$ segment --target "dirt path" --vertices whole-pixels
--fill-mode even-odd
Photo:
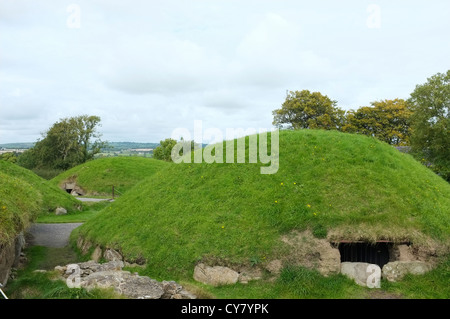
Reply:
[[[27,236],[27,241],[29,245],[34,246],[41,246],[58,248],[65,247],[69,242],[69,237],[73,229],[83,224],[81,223],[65,223],[63,224],[34,224],[29,228]]]

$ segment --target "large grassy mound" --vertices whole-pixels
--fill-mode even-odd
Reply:
[[[326,131],[280,131],[280,165],[278,173],[271,175],[260,175],[261,164],[173,164],[138,184],[123,197],[78,229],[78,234],[94,242],[119,249],[129,258],[140,256],[147,259],[149,274],[163,278],[191,278],[194,266],[199,260],[218,259],[234,263],[255,263],[275,258],[284,251],[280,237],[294,230],[311,230],[315,236],[332,240],[390,240],[397,242],[406,240],[418,243],[430,238],[441,243],[448,242],[450,235],[450,185],[411,157],[380,141],[363,136]]]
[[[169,164],[165,162],[141,157],[114,157],[110,158],[102,158],[90,161],[86,163],[77,166],[57,176],[51,180],[53,184],[63,187],[64,183],[68,181],[73,181],[89,195],[111,194],[112,186],[115,186],[116,191],[120,193],[124,193],[132,187],[139,181],[154,174],[154,173]]]
[[[39,213],[43,213],[51,211],[58,207],[63,207],[70,211],[75,211],[80,202],[55,186],[28,170],[11,163],[4,161],[0,161],[0,243],[6,242],[28,226],[30,222],[34,220]]]

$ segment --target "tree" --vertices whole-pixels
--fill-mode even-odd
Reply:
[[[273,124],[279,128],[287,127],[293,129],[324,129],[331,130],[336,129],[338,130],[342,128],[345,113],[344,111],[336,107],[337,102],[332,100],[318,92],[311,93],[308,89],[301,91],[289,92],[286,99],[282,105],[281,109],[277,109],[272,112],[274,117]]]
[[[99,153],[101,148],[106,144],[100,140],[101,134],[98,133],[96,129],[100,122],[100,118],[97,116],[82,115],[77,117],[65,118],[56,123],[44,134],[42,140],[38,140],[33,149],[28,152],[25,156],[22,162],[28,166],[43,168],[68,169],[72,167],[83,163],[93,158],[95,154]]]
[[[22,153],[18,158],[17,164],[20,166],[31,170],[32,169],[36,167],[37,167],[37,156],[36,156],[34,148],[30,148]]]
[[[425,162],[432,163],[432,168],[438,173],[450,182],[450,134],[449,130],[450,126],[450,70],[445,73],[439,73],[427,79],[427,82],[421,85],[417,85],[408,101],[414,113],[411,120],[412,133],[411,138],[411,147],[414,155]]]
[[[153,157],[156,159],[167,161],[169,162],[172,161],[171,154],[173,148],[177,143],[177,141],[173,139],[169,138],[166,139],[160,142],[160,146],[156,147],[153,152]]]
[[[374,137],[389,144],[399,146],[409,145],[410,130],[409,121],[412,113],[408,106],[406,101],[401,99],[395,99],[393,100],[387,100],[372,102],[370,107],[362,107],[355,111],[353,110],[348,111],[346,115],[346,123],[342,129],[345,132],[363,134]]]
[[[9,152],[0,155],[0,160],[3,160],[12,163],[17,163],[17,158],[18,160],[17,154],[14,152]]]
[[[170,138],[163,140],[165,141],[160,141],[160,145],[154,149],[153,154],[154,159],[164,160],[172,163],[172,150],[177,143],[182,143],[179,154],[182,157],[184,149],[188,149],[192,152],[197,149],[201,148],[200,144],[193,142],[195,141],[184,140],[182,136],[180,142]]]
[[[93,158],[96,154],[100,152],[102,148],[106,146],[106,143],[100,140],[101,136],[96,130],[96,127],[100,125],[101,118],[97,116],[89,116],[85,115],[72,118],[68,119],[74,128],[75,134],[78,138],[78,146],[80,150],[81,164]]]

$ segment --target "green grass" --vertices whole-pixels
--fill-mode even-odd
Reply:
[[[450,288],[448,284],[450,280],[450,260],[448,256],[438,267],[423,275],[408,275],[399,282],[390,282],[383,279],[381,283],[381,289],[372,289],[356,285],[353,281],[341,274],[324,277],[315,270],[290,266],[284,268],[278,279],[272,282],[263,280],[253,281],[248,284],[238,284],[229,286],[211,287],[204,285],[197,285],[201,290],[206,291],[205,295],[223,299],[235,298],[242,299],[357,299],[450,299]]]
[[[64,182],[68,180],[76,180],[77,184],[90,195],[111,195],[113,184],[115,187],[117,196],[119,196],[130,189],[139,181],[152,175],[159,170],[170,164],[165,162],[147,158],[139,157],[113,157],[111,158],[102,158],[96,159],[75,167],[59,175],[52,179],[53,185],[63,186]]]
[[[206,290],[211,295],[220,299],[231,299],[235,298],[240,299],[344,299],[367,298],[372,294],[371,289],[358,286],[353,281],[342,275],[335,275],[328,277],[322,276],[318,271],[307,269],[303,267],[286,267],[275,281],[269,281],[259,280],[244,284],[239,283],[235,285],[215,287],[209,287],[203,284],[200,289]]]
[[[31,171],[14,164],[4,161],[0,161],[0,172],[13,177],[18,178],[26,182],[34,189],[40,193],[42,198],[41,211],[44,212],[54,211],[58,207],[63,207],[70,211],[75,211],[78,207],[82,205],[80,202],[48,181],[40,177]],[[34,200],[33,198],[29,198],[28,200]],[[23,201],[28,199],[24,197]]]
[[[74,212],[82,205],[80,202],[32,172],[16,165],[5,161],[0,161],[0,244],[8,242],[14,238],[18,233],[25,229],[36,219],[39,214],[45,214],[53,210],[57,207],[64,207],[70,212]]]
[[[70,212],[65,215],[56,215],[52,213],[42,214],[37,218],[36,222],[39,223],[84,223],[98,214],[100,210],[110,205],[110,201],[106,201],[102,202],[92,203],[86,202],[83,211]]]
[[[20,232],[27,228],[34,219],[36,218],[42,204],[42,195],[28,183],[19,178],[8,175],[0,171],[0,244],[9,243]]]
[[[52,248],[37,246],[26,248],[26,252],[29,262],[24,269],[19,270],[17,278],[9,281],[5,291],[7,295],[10,299],[106,299],[119,298],[119,296],[111,290],[97,289],[90,291],[80,288],[68,288],[66,284],[63,280],[58,280],[58,274],[52,270],[55,266],[78,262],[78,257],[69,246],[62,248]],[[35,270],[46,270],[49,272],[43,273],[36,273]]]
[[[450,299],[450,258],[448,255],[439,265],[438,267],[423,275],[413,275],[409,274],[400,281],[398,282],[384,282],[383,288],[392,293],[403,293],[407,298],[418,299]]]

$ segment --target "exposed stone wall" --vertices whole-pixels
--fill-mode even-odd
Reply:
[[[317,269],[322,275],[327,276],[334,274],[338,274],[340,271],[340,254],[338,249],[331,244],[328,240],[315,238],[310,229],[302,232],[294,231],[281,237],[281,239],[289,248],[289,252],[283,259],[281,263],[302,266],[312,269]]]
[[[14,240],[6,244],[0,245],[0,283],[5,286],[8,280],[12,267],[17,267],[19,263],[20,255],[22,250],[25,245],[25,239],[23,233],[20,233]]]

